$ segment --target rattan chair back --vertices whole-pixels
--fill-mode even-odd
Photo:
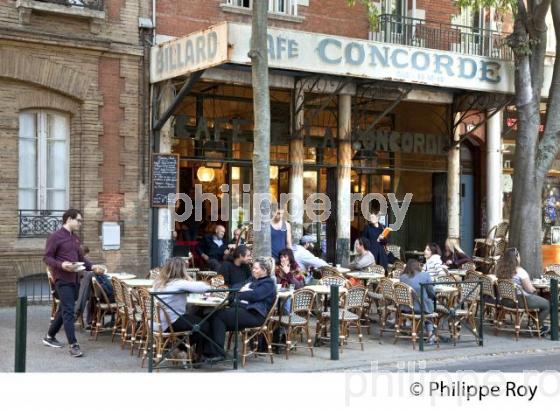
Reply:
[[[408,285],[400,282],[394,284],[394,299],[397,306],[402,307],[408,307],[412,312],[414,309],[414,290]]]
[[[508,279],[498,279],[497,283],[498,293],[499,297],[501,301],[508,300],[514,303],[515,307],[518,307],[518,297],[516,284],[512,280]]]
[[[303,288],[294,292],[292,299],[291,312],[303,316],[300,314],[304,313],[307,318],[312,311],[315,298],[315,292],[308,289]]]
[[[334,276],[324,276],[321,280],[321,284],[327,286],[335,285],[340,287],[345,286],[347,280],[340,276],[336,276],[332,275]]]
[[[385,275],[385,270],[383,266],[373,264],[375,265],[371,265],[365,269],[365,272],[378,274],[383,275]]]
[[[217,276],[210,278],[210,286],[215,287],[217,287],[225,284],[225,281],[223,275],[217,275]]]
[[[552,265],[548,265],[545,270],[547,272],[544,274],[548,274],[549,272],[553,272],[560,276],[560,264],[550,264]]]
[[[349,310],[352,309],[361,309],[364,305],[367,293],[367,288],[363,286],[354,286],[348,290],[345,296],[345,303],[344,308]]]
[[[461,265],[461,269],[467,271],[476,271],[476,264],[473,262],[467,262]]]
[[[401,246],[393,244],[388,244],[387,246],[386,244],[386,249],[387,253],[392,253],[397,259],[402,260],[401,247]]]

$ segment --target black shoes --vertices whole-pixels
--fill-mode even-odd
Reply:
[[[54,337],[51,337],[47,334],[42,340],[43,344],[50,347],[57,348],[62,348],[64,345]]]

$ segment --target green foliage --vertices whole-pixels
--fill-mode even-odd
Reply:
[[[500,12],[506,12],[510,11],[515,12],[517,7],[517,0],[457,0],[456,5],[461,8],[468,7],[473,9],[477,9],[483,7],[494,7]]]
[[[374,31],[378,23],[379,11],[378,7],[375,4],[373,0],[357,0],[366,7],[367,12],[367,16],[371,32]],[[347,0],[348,5],[352,7],[356,5],[356,0]]]

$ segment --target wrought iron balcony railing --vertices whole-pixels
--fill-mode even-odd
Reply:
[[[45,237],[58,229],[62,226],[62,216],[65,211],[63,210],[19,210],[19,237],[24,238]]]
[[[81,7],[83,8],[102,11],[104,8],[104,0],[35,0],[46,3],[50,3],[68,6]]]
[[[371,33],[371,39],[382,42],[454,52],[469,55],[475,55],[498,59],[513,60],[513,54],[510,48],[506,43],[507,34],[496,31],[452,24],[386,14],[379,16],[377,30]]]

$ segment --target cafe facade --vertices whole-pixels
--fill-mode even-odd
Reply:
[[[325,223],[314,223],[305,215],[291,220],[296,241],[303,233],[317,235],[327,259],[344,263],[353,240],[359,236],[366,222],[362,215],[360,203],[352,201],[352,194],[394,194],[401,207],[407,193],[413,194],[404,221],[390,239],[404,250],[420,250],[431,240],[442,244],[448,236],[460,237],[465,250],[472,250],[473,240],[502,219],[501,178],[501,110],[510,102],[513,91],[513,64],[507,55],[493,53],[499,58],[275,27],[270,27],[268,33],[271,109],[270,186],[272,197],[279,200],[281,193],[291,193],[305,200],[318,193],[326,193],[331,201],[331,214]],[[253,141],[253,109],[249,52],[250,24],[223,22],[178,38],[167,39],[151,48],[150,80],[154,89],[152,102],[156,153],[170,153],[178,156],[179,192],[194,194],[196,184],[221,198],[227,193],[232,205],[220,209],[217,222],[228,226],[228,233],[251,221],[251,207],[243,206],[242,195],[251,192]],[[165,232],[170,220],[169,209],[154,209],[153,261],[163,260],[171,251],[172,237]],[[198,231],[209,227],[210,201],[205,201],[202,220],[193,224]],[[395,216],[390,207],[384,222],[395,224]],[[223,192],[223,184],[230,185],[232,192]]]

